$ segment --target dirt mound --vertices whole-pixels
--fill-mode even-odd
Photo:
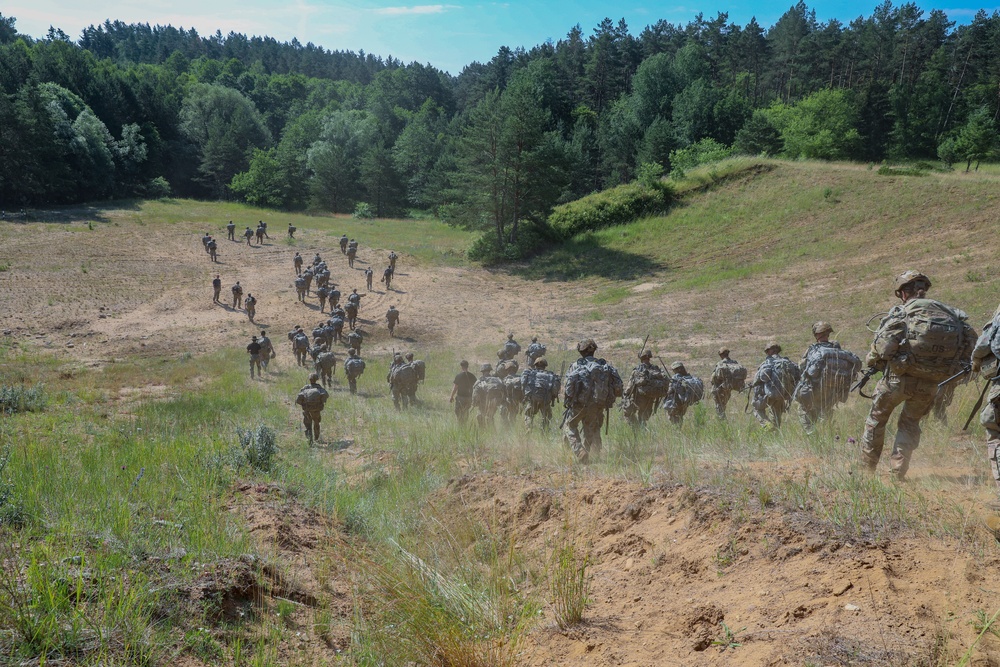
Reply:
[[[565,632],[556,631],[550,609],[543,624],[531,634],[527,664],[632,665],[935,664],[948,646],[969,646],[976,636],[968,622],[956,623],[976,609],[988,612],[996,606],[996,589],[989,575],[999,560],[978,561],[943,543],[903,538],[875,543],[856,543],[803,513],[771,508],[736,514],[723,494],[676,485],[645,487],[625,482],[572,478],[560,486],[528,476],[470,475],[451,480],[438,499],[452,513],[468,513],[508,534],[522,551],[543,559],[559,544],[572,543],[589,554],[590,600],[584,623]],[[981,644],[977,664],[1000,664],[1000,642]]]

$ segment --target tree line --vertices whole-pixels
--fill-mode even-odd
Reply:
[[[363,203],[379,217],[429,209],[450,222],[491,230],[496,248],[516,247],[525,225],[537,227],[554,205],[632,180],[651,169],[677,171],[703,157],[739,153],[820,159],[938,161],[970,167],[995,155],[1000,107],[1000,14],[980,11],[969,24],[957,26],[940,9],[926,13],[911,3],[896,6],[886,0],[867,17],[820,22],[802,0],[787,10],[773,26],[733,24],[723,12],[710,19],[700,14],[683,26],[660,20],[634,35],[625,21],[604,20],[587,35],[578,24],[562,39],[525,49],[502,48],[488,63],[471,62],[456,77],[428,65],[232,33],[201,36],[195,30],[108,21],[85,29],[77,42],[55,27],[39,41],[16,32],[16,18],[0,16],[0,208],[165,194],[235,199],[266,207],[350,212]]]

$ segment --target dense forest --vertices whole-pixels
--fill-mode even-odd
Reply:
[[[1000,14],[980,11],[968,25],[957,26],[940,10],[925,13],[913,4],[894,6],[887,0],[868,17],[820,22],[803,1],[790,8],[773,26],[731,24],[724,12],[711,19],[699,14],[684,27],[660,20],[635,35],[623,21],[604,20],[588,34],[577,24],[563,39],[526,50],[503,48],[487,63],[473,62],[455,77],[428,65],[232,33],[203,36],[192,30],[109,21],[86,29],[77,41],[55,28],[41,41],[17,33],[15,17],[0,17],[0,209],[129,197],[177,196],[238,199],[266,207],[396,215],[410,209],[428,210],[457,223],[499,230],[514,242],[521,221],[541,220],[553,205],[663,169],[668,172],[703,157],[741,153],[817,159],[937,161],[971,168],[996,151],[1000,90]]]

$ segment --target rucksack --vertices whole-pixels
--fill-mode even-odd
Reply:
[[[520,380],[523,393],[530,398],[545,401],[551,400],[558,395],[559,383],[559,378],[552,372],[545,370],[540,370],[528,369],[523,372]]]
[[[425,377],[426,369],[424,360],[415,360],[410,364],[413,368],[415,372],[418,381],[424,381]]]
[[[497,364],[495,371],[496,376],[500,378],[506,378],[504,377],[515,375],[519,369],[519,365],[516,359],[504,359]]]
[[[509,340],[504,343],[503,349],[508,356],[509,354],[508,358],[512,358],[518,354],[521,350],[521,346],[517,342],[512,340]]]
[[[334,353],[330,352],[322,352],[316,357],[315,362],[317,367],[325,370],[329,370],[336,367],[336,358]]]
[[[504,379],[504,387],[506,402],[511,405],[520,404],[524,397],[524,393],[519,376],[512,375]]]
[[[324,405],[329,394],[321,387],[313,385],[309,385],[300,390],[295,403],[301,406],[312,409],[321,409]]]
[[[504,392],[504,383],[500,378],[489,376],[490,377],[480,378],[473,387],[472,400],[475,405],[482,407],[489,405],[494,407],[498,406],[503,402]]]
[[[623,391],[623,384],[616,370],[603,359],[595,359],[591,358],[579,360],[572,365],[566,375],[566,398],[571,407],[596,406],[603,408],[610,408],[614,403],[616,398],[621,396]]]
[[[704,396],[704,385],[702,379],[692,376],[684,376],[674,375],[670,382],[670,390],[665,402],[665,407],[671,409],[676,406],[682,406],[689,407],[702,400]]]
[[[658,399],[663,398],[668,394],[670,380],[658,368],[646,370],[637,367],[633,370],[625,387],[624,393],[631,396],[636,395],[641,397]]]
[[[527,349],[526,354],[533,362],[538,358],[545,355],[547,351],[547,349],[545,345],[536,342],[529,345]]]
[[[408,387],[417,384],[417,374],[415,369],[409,364],[404,363],[394,368],[390,375],[391,385],[401,387]]]
[[[801,375],[799,368],[796,364],[786,357],[769,357],[761,365],[757,373],[757,381],[763,385],[765,395],[770,398],[778,397],[785,402],[790,402]]]
[[[357,357],[351,357],[344,361],[344,366],[346,374],[351,377],[358,377],[365,371],[365,361]]]
[[[832,388],[851,384],[862,366],[861,359],[851,352],[843,349],[837,343],[819,344],[811,345],[806,355],[805,377],[814,385],[818,384],[824,388]]]
[[[914,299],[897,308],[898,314],[905,322],[905,345],[900,345],[900,352],[892,362],[899,374],[935,381],[941,381],[961,369],[969,354],[969,348],[976,333],[964,322],[966,316],[939,302],[929,299]]]
[[[309,348],[309,342],[308,338],[305,334],[300,332],[292,340],[294,349],[299,350],[305,350]]]
[[[712,376],[712,384],[715,386],[723,387],[733,391],[741,391],[744,389],[748,373],[747,369],[737,362],[732,361],[728,362],[723,361],[717,364]]]

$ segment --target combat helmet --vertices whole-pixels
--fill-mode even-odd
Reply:
[[[480,371],[483,372],[487,372],[492,371],[492,365],[489,363],[483,363],[480,367]]]
[[[648,349],[644,349],[637,355],[640,360],[648,359],[652,359],[652,352]]]
[[[546,357],[539,357],[534,361],[534,366],[537,368],[543,369],[547,367],[548,363]]]
[[[768,341],[764,348],[765,353],[766,352],[771,349],[776,349],[776,353],[780,353],[783,349],[781,347],[776,341],[772,340]]]
[[[895,295],[899,298],[902,289],[907,286],[914,283],[921,282],[925,285],[925,290],[929,290],[932,284],[929,278],[924,274],[915,270],[909,270],[896,277],[895,282]]]
[[[825,333],[833,333],[833,327],[828,322],[824,321],[816,321],[812,326],[812,333],[815,335],[819,335]]]
[[[577,350],[580,354],[585,355],[589,352],[592,353],[597,351],[598,347],[596,343],[592,338],[588,338],[580,341],[577,345]]]
[[[686,374],[686,369],[683,363],[679,361],[676,361],[671,364],[670,370],[676,373]]]
[[[728,347],[720,347],[718,351],[718,354],[721,358],[730,354],[730,351]]]

